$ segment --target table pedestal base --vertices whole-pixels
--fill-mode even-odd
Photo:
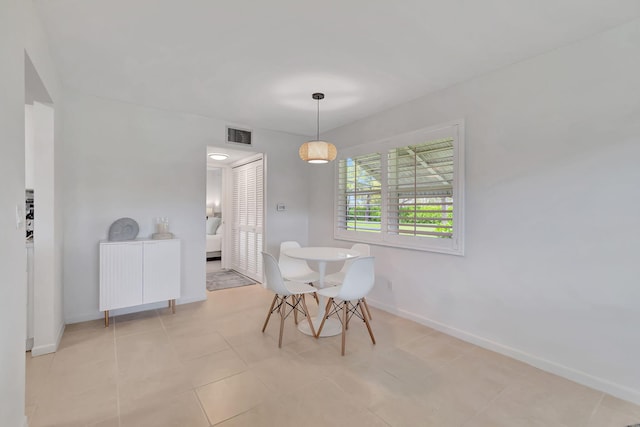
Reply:
[[[340,321],[336,319],[330,318],[326,320],[320,337],[325,337],[338,335],[342,333],[342,326]],[[298,330],[305,334],[312,336],[308,322],[303,318],[301,319],[299,318]],[[316,331],[317,331],[321,323],[321,319],[313,318],[312,322]]]

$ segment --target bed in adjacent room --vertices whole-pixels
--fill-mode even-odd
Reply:
[[[209,217],[207,220],[206,251],[206,256],[207,260],[214,259],[218,259],[221,257],[223,232],[223,226],[221,223],[221,218],[217,217]]]

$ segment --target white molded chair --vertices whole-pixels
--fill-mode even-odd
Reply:
[[[338,272],[326,275],[324,280],[325,284],[330,285],[339,285],[343,282],[346,272],[349,268],[354,259],[350,259],[345,262],[341,270]],[[356,243],[350,248],[359,253],[361,257],[366,257],[370,256],[370,246],[367,244]],[[370,320],[372,320],[372,318],[366,299],[362,298],[362,302]]]
[[[308,265],[306,261],[299,259],[292,258],[284,254],[287,249],[300,248],[300,244],[295,241],[283,241],[280,246],[280,253],[278,263],[283,277],[287,280],[298,281],[306,283],[311,283],[320,279],[319,273],[311,269]]]
[[[354,315],[364,321],[368,330],[371,339],[374,345],[376,343],[368,317],[365,313],[363,299],[370,292],[373,287],[375,282],[374,257],[361,257],[353,260],[346,272],[342,285],[330,287],[318,290],[318,294],[328,298],[325,314],[317,332],[317,336],[320,336],[326,320],[330,315],[338,315],[342,324],[342,343],[341,354],[345,355],[346,331],[348,328],[350,320]],[[334,300],[341,300],[338,303]]]
[[[284,320],[293,312],[296,325],[298,322],[297,315],[299,311],[305,315],[310,326],[311,333],[315,336],[315,330],[305,300],[305,295],[310,293],[315,294],[317,289],[308,284],[294,281],[285,281],[282,276],[276,259],[270,254],[263,252],[263,265],[265,273],[266,285],[267,289],[271,290],[275,295],[270,307],[267,317],[262,328],[262,332],[264,332],[271,316],[274,312],[278,311],[280,315],[279,347],[281,348],[284,325]]]

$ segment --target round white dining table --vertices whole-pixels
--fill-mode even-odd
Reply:
[[[324,281],[327,263],[343,261],[358,258],[361,254],[355,250],[335,247],[302,247],[284,250],[284,254],[292,258],[317,262],[320,277],[319,282],[319,288],[324,288]],[[342,331],[342,327],[339,320],[331,318],[326,320],[320,337],[339,335]],[[312,321],[316,332],[325,314],[326,302],[326,297],[320,296],[320,299],[317,316]],[[299,322],[298,329],[302,332],[308,335],[312,335],[308,322]]]

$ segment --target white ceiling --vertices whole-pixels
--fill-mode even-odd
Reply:
[[[221,167],[228,166],[238,161],[257,154],[259,153],[243,149],[239,149],[229,148],[227,144],[224,146],[207,146],[207,167],[210,168],[216,168]],[[210,153],[223,153],[229,156],[226,160],[213,160],[208,157]]]
[[[149,106],[216,117],[240,126],[278,130],[305,135],[316,134],[316,103],[310,95],[319,90],[327,95],[320,105],[321,133],[456,83],[575,41],[640,16],[639,0],[273,0],[267,1],[227,0],[36,0],[63,83],[82,92]]]

